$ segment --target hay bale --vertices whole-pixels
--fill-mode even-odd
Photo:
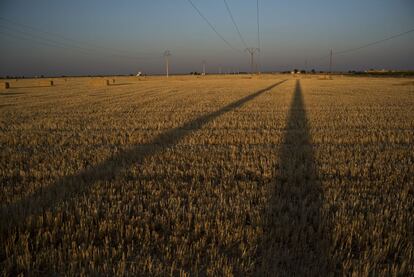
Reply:
[[[53,86],[54,86],[54,81],[50,80],[40,80],[37,82],[38,86],[46,87]]]
[[[109,85],[109,80],[105,79],[91,79],[91,82],[90,83],[95,86],[109,86],[110,84]]]
[[[10,88],[10,83],[8,82],[2,82],[1,85],[2,83],[1,87],[2,89],[6,89]]]

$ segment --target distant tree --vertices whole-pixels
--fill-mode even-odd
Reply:
[[[315,74],[316,73],[315,69],[313,69],[311,70],[312,74]]]

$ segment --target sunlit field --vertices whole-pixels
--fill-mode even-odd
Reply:
[[[53,275],[236,276],[299,276],[354,275],[359,276],[414,275],[414,79],[334,76],[332,80],[316,75],[294,77],[290,75],[224,76],[126,77],[103,78],[111,85],[89,78],[56,78],[53,87],[37,80],[10,80],[10,88],[0,90],[0,204],[0,266],[2,275]]]

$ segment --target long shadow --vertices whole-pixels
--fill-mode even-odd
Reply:
[[[7,89],[11,90],[23,89],[32,88],[39,88],[54,87],[57,85],[55,83],[53,86],[47,85],[39,85],[35,86],[37,85],[31,86],[14,86]]]
[[[74,175],[64,177],[51,185],[37,191],[32,195],[9,205],[2,207],[0,215],[0,230],[2,235],[5,232],[12,232],[12,228],[24,223],[26,218],[31,215],[35,215],[41,213],[46,210],[55,208],[60,202],[79,196],[86,194],[92,185],[98,181],[110,181],[115,179],[121,171],[126,169],[133,164],[142,164],[145,158],[153,155],[171,145],[175,145],[186,136],[222,115],[241,106],[286,81],[284,80],[265,88],[227,105],[216,111],[199,117],[179,127],[166,132],[159,135],[153,139],[149,146],[138,146],[127,150],[121,151],[96,166],[87,169]]]
[[[109,84],[109,86],[124,86],[134,84],[132,83],[111,83],[113,84]]]
[[[12,107],[16,105],[12,104],[0,104],[0,109],[8,107]]]
[[[6,96],[21,95],[25,93],[17,92],[14,93],[10,92],[2,92],[4,93],[0,93],[0,96]]]
[[[330,249],[330,238],[331,230],[322,210],[323,202],[323,193],[318,177],[313,148],[311,142],[311,137],[302,95],[300,81],[297,80],[288,118],[283,143],[279,151],[279,161],[275,180],[272,184],[270,200],[267,207],[263,240],[258,251],[258,265],[255,273],[261,276],[325,276],[335,272],[329,253]]]

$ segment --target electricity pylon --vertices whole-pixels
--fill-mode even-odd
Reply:
[[[168,79],[169,76],[169,57],[171,56],[171,52],[168,50],[167,49],[164,53],[164,55],[163,55],[165,59],[166,67],[166,75]]]
[[[330,53],[330,58],[329,69],[329,73],[332,74],[332,60],[333,52],[331,48]]]
[[[204,59],[202,62],[203,70],[202,76],[203,74],[203,76],[206,75],[206,62]]]
[[[251,74],[253,74],[254,70],[254,55],[256,52],[260,52],[260,49],[259,48],[255,48],[251,47],[252,48],[246,48],[245,51],[246,51],[250,54],[251,70]]]

